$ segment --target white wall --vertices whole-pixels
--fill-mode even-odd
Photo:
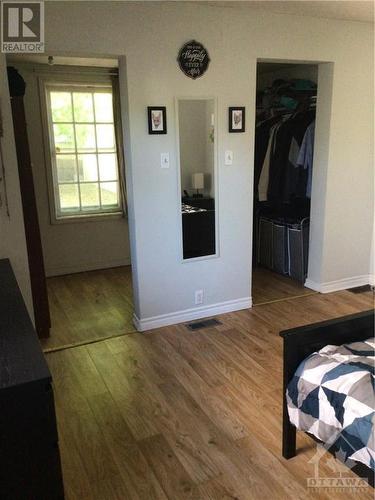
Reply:
[[[111,218],[103,220],[78,221],[60,224],[52,224],[50,214],[47,176],[44,147],[44,133],[42,125],[38,81],[40,75],[47,77],[46,69],[42,69],[42,73],[38,73],[38,68],[30,65],[19,65],[13,62],[9,64],[17,68],[26,82],[26,91],[24,100],[33,173],[44,258],[46,275],[50,276],[111,267],[130,264],[129,234],[127,218]],[[79,75],[79,70],[68,68],[70,78],[74,78],[75,70]],[[64,78],[64,74],[59,70],[60,78]]]
[[[370,279],[369,281],[372,286],[375,286],[375,232],[373,231],[371,248],[370,261]]]
[[[5,202],[4,183],[0,182],[0,194],[3,204],[0,208],[0,258],[9,258],[10,260],[31,318],[33,319],[33,310],[27,252],[24,228],[23,215],[20,192],[17,161],[14,140],[14,136],[5,59],[4,57],[0,57],[0,106],[4,132],[4,137],[0,138],[5,169],[5,174],[8,196],[10,218],[7,216]]]
[[[215,181],[214,177],[215,161],[215,146],[214,139],[215,133],[214,129],[215,117],[215,101],[212,99],[206,102],[205,111],[205,158],[205,163],[206,167],[205,174],[205,190],[206,194],[212,198],[215,198]]]
[[[375,206],[373,206],[373,220],[372,233],[372,237],[370,253],[370,279],[369,281],[372,286],[375,287]],[[375,191],[375,173],[373,173],[373,181],[374,193]]]
[[[193,173],[204,173],[204,189],[199,191],[207,196],[214,196],[214,186],[213,177],[214,167],[213,144],[210,140],[209,136],[211,127],[211,114],[214,113],[214,100],[189,100],[179,100],[179,130],[180,152],[181,183],[182,191],[186,190],[190,195],[196,193],[192,186],[192,177]]]
[[[332,88],[319,81],[321,117],[321,133],[317,132],[320,143],[316,149],[313,190],[326,193],[325,199],[320,196],[312,207],[312,232],[320,248],[311,246],[309,278],[319,284],[368,275],[369,267],[373,205],[372,172],[373,112],[373,28],[370,24],[266,13],[246,8],[177,3],[46,2],[46,41],[48,54],[101,55],[126,55],[126,75],[121,75],[123,104],[126,108],[127,142],[126,146],[128,187],[131,191],[129,222],[132,239],[132,259],[136,264],[136,314],[143,322],[140,327],[155,326],[156,322],[145,320],[156,317],[165,322],[182,318],[177,312],[194,310],[194,290],[204,288],[206,306],[219,304],[234,308],[248,305],[250,295],[254,114],[257,59],[329,63],[319,77],[332,82]],[[218,185],[219,257],[193,262],[181,263],[180,218],[176,163],[175,96],[196,96],[216,96],[218,100]],[[195,82],[184,76],[177,66],[176,58],[180,45],[193,38],[199,40],[209,51],[211,62],[206,74]],[[147,105],[167,105],[168,135],[148,136],[146,110]],[[246,133],[228,134],[228,106],[247,106]],[[160,153],[170,151],[171,169],[160,169]],[[224,166],[224,152],[227,148],[234,151],[234,161],[231,167]]]
[[[182,189],[186,189],[191,194],[193,190],[192,185],[192,173],[202,172],[205,167],[206,160],[205,155],[205,142],[204,138],[205,130],[205,108],[202,104],[202,101],[194,100],[181,100],[179,103],[179,130],[180,152],[181,181]]]

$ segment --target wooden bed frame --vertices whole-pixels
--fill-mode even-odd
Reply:
[[[370,310],[356,314],[292,329],[281,331],[280,335],[283,339],[284,350],[283,367],[283,421],[282,454],[284,458],[289,459],[296,455],[296,427],[290,423],[286,400],[286,391],[288,385],[299,365],[306,357],[330,344],[339,345],[364,340],[374,335],[374,311]],[[356,465],[351,469],[359,476],[367,480],[370,485],[374,488],[374,473],[371,469],[360,462],[356,462]],[[308,433],[306,433],[317,441],[319,441]],[[328,450],[333,452],[336,450]]]

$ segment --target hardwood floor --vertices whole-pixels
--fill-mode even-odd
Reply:
[[[125,266],[116,268],[60,276],[47,279],[47,283],[52,325],[50,337],[41,341],[44,351],[56,349],[66,346],[78,345],[109,337],[135,331],[132,319],[133,311],[131,266]],[[253,304],[257,305],[277,300],[316,293],[295,281],[266,269],[256,268],[253,272]]]
[[[115,268],[55,277],[47,279],[47,283],[52,325],[50,338],[42,340],[43,350],[53,349],[76,344],[86,343],[95,340],[134,331],[134,327],[132,322],[133,308],[131,266],[124,266]]]
[[[313,465],[308,463],[316,451],[316,444],[304,434],[298,433],[298,455],[290,460],[282,459],[281,452],[282,344],[278,332],[284,329],[373,308],[373,297],[371,293],[355,295],[346,291],[325,295],[318,294],[255,307],[251,309],[219,316],[222,324],[214,328],[190,332],[182,325],[163,328],[144,334],[135,333],[100,342],[47,354],[47,359],[54,378],[57,414],[66,496],[67,500],[153,500],[293,499],[317,498],[322,499],[350,498],[367,499],[373,498],[373,491],[308,491],[305,480],[313,475]],[[333,477],[329,464],[321,460],[320,473],[322,477]]]
[[[288,277],[261,267],[253,268],[252,299],[254,305],[257,305],[269,302],[307,295],[315,294],[316,292],[304,286],[299,282]]]

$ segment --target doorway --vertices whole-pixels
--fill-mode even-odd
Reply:
[[[98,59],[38,56],[16,55],[8,58],[7,63],[15,69],[26,84],[23,101],[30,156],[30,171],[35,189],[36,215],[39,220],[41,243],[51,321],[50,336],[41,340],[44,350],[53,350],[86,343],[135,331],[132,323],[133,309],[132,280],[124,168],[121,114],[118,91],[118,59]]]
[[[305,286],[308,268],[311,195],[316,108],[318,85],[318,65],[266,62],[257,62],[256,118],[254,166],[253,252],[252,293],[253,304],[257,305],[317,293]]]

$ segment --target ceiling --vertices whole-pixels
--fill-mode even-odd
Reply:
[[[291,14],[334,19],[374,23],[374,1],[350,0],[297,0],[293,1],[285,0],[265,0],[261,1],[255,0],[224,0],[226,1],[212,2],[208,3],[229,7],[240,6],[244,8],[251,8],[285,14]],[[198,2],[204,0],[194,0]]]

